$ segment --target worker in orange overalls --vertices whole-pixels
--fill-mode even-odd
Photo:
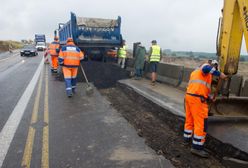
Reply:
[[[49,46],[49,53],[51,57],[51,63],[52,61],[51,68],[51,72],[53,73],[57,73],[58,69],[58,57],[60,49],[60,45],[58,40],[58,36],[57,38],[55,35],[54,40]]]
[[[66,87],[66,93],[68,97],[72,97],[73,93],[75,93],[76,85],[76,80],[78,68],[80,65],[80,60],[81,62],[84,58],[84,55],[80,49],[75,45],[72,38],[68,38],[67,41],[66,45],[62,47],[59,53],[59,64],[63,66],[62,68],[64,76]]]
[[[199,156],[207,158],[208,154],[204,149],[204,144],[206,136],[207,127],[208,111],[208,107],[207,100],[211,99],[210,92],[211,94],[211,89],[212,75],[218,76],[222,79],[228,78],[225,74],[219,71],[218,70],[218,63],[215,59],[203,64],[196,69],[191,73],[185,97],[185,109],[186,113],[184,129],[184,144],[190,143],[192,138],[192,144],[191,153]]]

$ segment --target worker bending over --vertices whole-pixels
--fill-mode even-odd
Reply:
[[[51,72],[53,73],[57,73],[58,69],[58,57],[60,49],[60,45],[58,40],[58,36],[57,38],[55,35],[54,40],[49,46],[49,53],[51,57],[51,63],[52,61],[51,68]]]
[[[126,43],[124,39],[122,42],[122,47],[119,48],[118,53],[118,63],[121,67],[122,68],[126,67],[125,66],[125,62],[127,55],[127,50],[126,52],[127,48]]]
[[[185,97],[185,107],[186,115],[184,129],[184,140],[185,144],[190,143],[192,138],[192,144],[191,153],[203,157],[208,157],[208,153],[204,151],[204,144],[206,136],[207,127],[208,111],[209,111],[207,101],[212,99],[210,95],[211,91],[211,84],[213,75],[217,76],[223,79],[228,78],[225,74],[217,70],[218,68],[218,63],[215,59],[206,63],[205,63],[200,66],[191,73]]]
[[[157,42],[158,41],[154,40],[151,42],[152,44],[151,48],[150,46],[149,59],[148,61],[150,64],[151,77],[152,83],[150,84],[155,85],[157,77],[157,70],[158,64],[162,58],[162,50],[158,44],[157,46]]]
[[[76,80],[78,68],[80,65],[80,60],[81,62],[84,58],[84,54],[81,51],[74,43],[72,38],[68,38],[67,41],[66,45],[62,47],[59,53],[59,64],[63,66],[62,68],[64,76],[66,88],[66,93],[68,97],[72,97],[73,93],[75,93],[76,85]]]

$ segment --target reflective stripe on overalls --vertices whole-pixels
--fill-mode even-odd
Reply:
[[[203,66],[201,66],[195,70],[191,73],[190,78],[185,97],[185,109],[186,113],[184,129],[184,138],[186,141],[190,141],[193,133],[192,146],[192,147],[196,149],[202,150],[205,140],[207,128],[208,109],[208,105],[206,101],[211,90],[211,88],[212,74],[208,73],[209,74],[204,74],[202,71]]]
[[[189,84],[196,83],[203,84],[204,85],[209,89],[211,89],[211,84],[206,82],[207,81],[201,80],[191,80],[190,79]]]

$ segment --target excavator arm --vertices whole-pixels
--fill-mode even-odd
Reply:
[[[244,97],[229,97],[229,88],[232,75],[236,74],[238,70],[241,46],[242,45],[243,35],[246,42],[246,49],[248,49],[248,0],[224,0],[224,6],[222,10],[222,17],[219,21],[219,26],[217,40],[217,54],[219,59],[220,67],[220,71],[224,73],[230,77],[224,82],[220,77],[213,96],[215,101],[211,103],[209,107],[210,111],[209,114],[220,115],[225,117],[240,117],[244,118],[247,117],[247,112],[248,98]],[[219,97],[218,99],[215,99],[220,92],[222,96],[227,96],[227,98],[223,97]],[[241,121],[236,118],[235,123]]]
[[[220,66],[220,70],[226,74],[227,75],[232,75],[237,74],[239,61],[243,35],[246,42],[246,47],[248,50],[248,0],[224,0],[224,7],[222,11],[222,15],[223,15],[221,22],[219,39],[219,43],[217,49],[217,53],[219,57]]]

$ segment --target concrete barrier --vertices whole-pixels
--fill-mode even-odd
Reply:
[[[158,65],[157,74],[157,80],[160,82],[168,84],[175,86],[179,86],[181,84],[182,80],[183,71],[184,67],[180,65],[172,64],[163,63],[159,63]],[[146,73],[145,74],[146,77],[150,78],[150,64],[148,63],[146,63],[144,68]]]
[[[158,68],[158,81],[159,81],[170,84],[174,86],[179,86],[181,84],[183,76],[184,67],[180,65],[172,64],[159,63]]]
[[[186,88],[188,84],[190,76],[190,74],[195,70],[193,68],[189,68],[185,67],[183,73],[182,81],[180,85],[179,86],[180,89],[185,90],[186,90]]]
[[[248,97],[248,79],[246,79],[244,83],[244,85],[242,89],[241,96]]]
[[[177,87],[182,90],[186,90],[190,76],[190,75],[194,70],[194,68],[188,68],[180,65],[174,64],[163,63],[159,63],[158,65],[157,76],[157,80],[160,82],[172,85]],[[243,77],[239,75],[235,75],[234,77],[233,75],[230,85],[230,93],[231,95],[240,96],[241,94],[241,89],[242,91],[242,95],[247,96],[248,96],[248,79],[246,82],[244,89],[242,90]],[[134,68],[134,59],[132,58],[127,58],[126,62],[126,66],[127,70],[134,71],[133,66]],[[145,63],[144,68],[145,76],[149,79],[151,75],[150,72],[150,64],[146,62]]]
[[[144,68],[144,72],[145,74],[150,73],[150,64],[146,61],[145,60]]]

